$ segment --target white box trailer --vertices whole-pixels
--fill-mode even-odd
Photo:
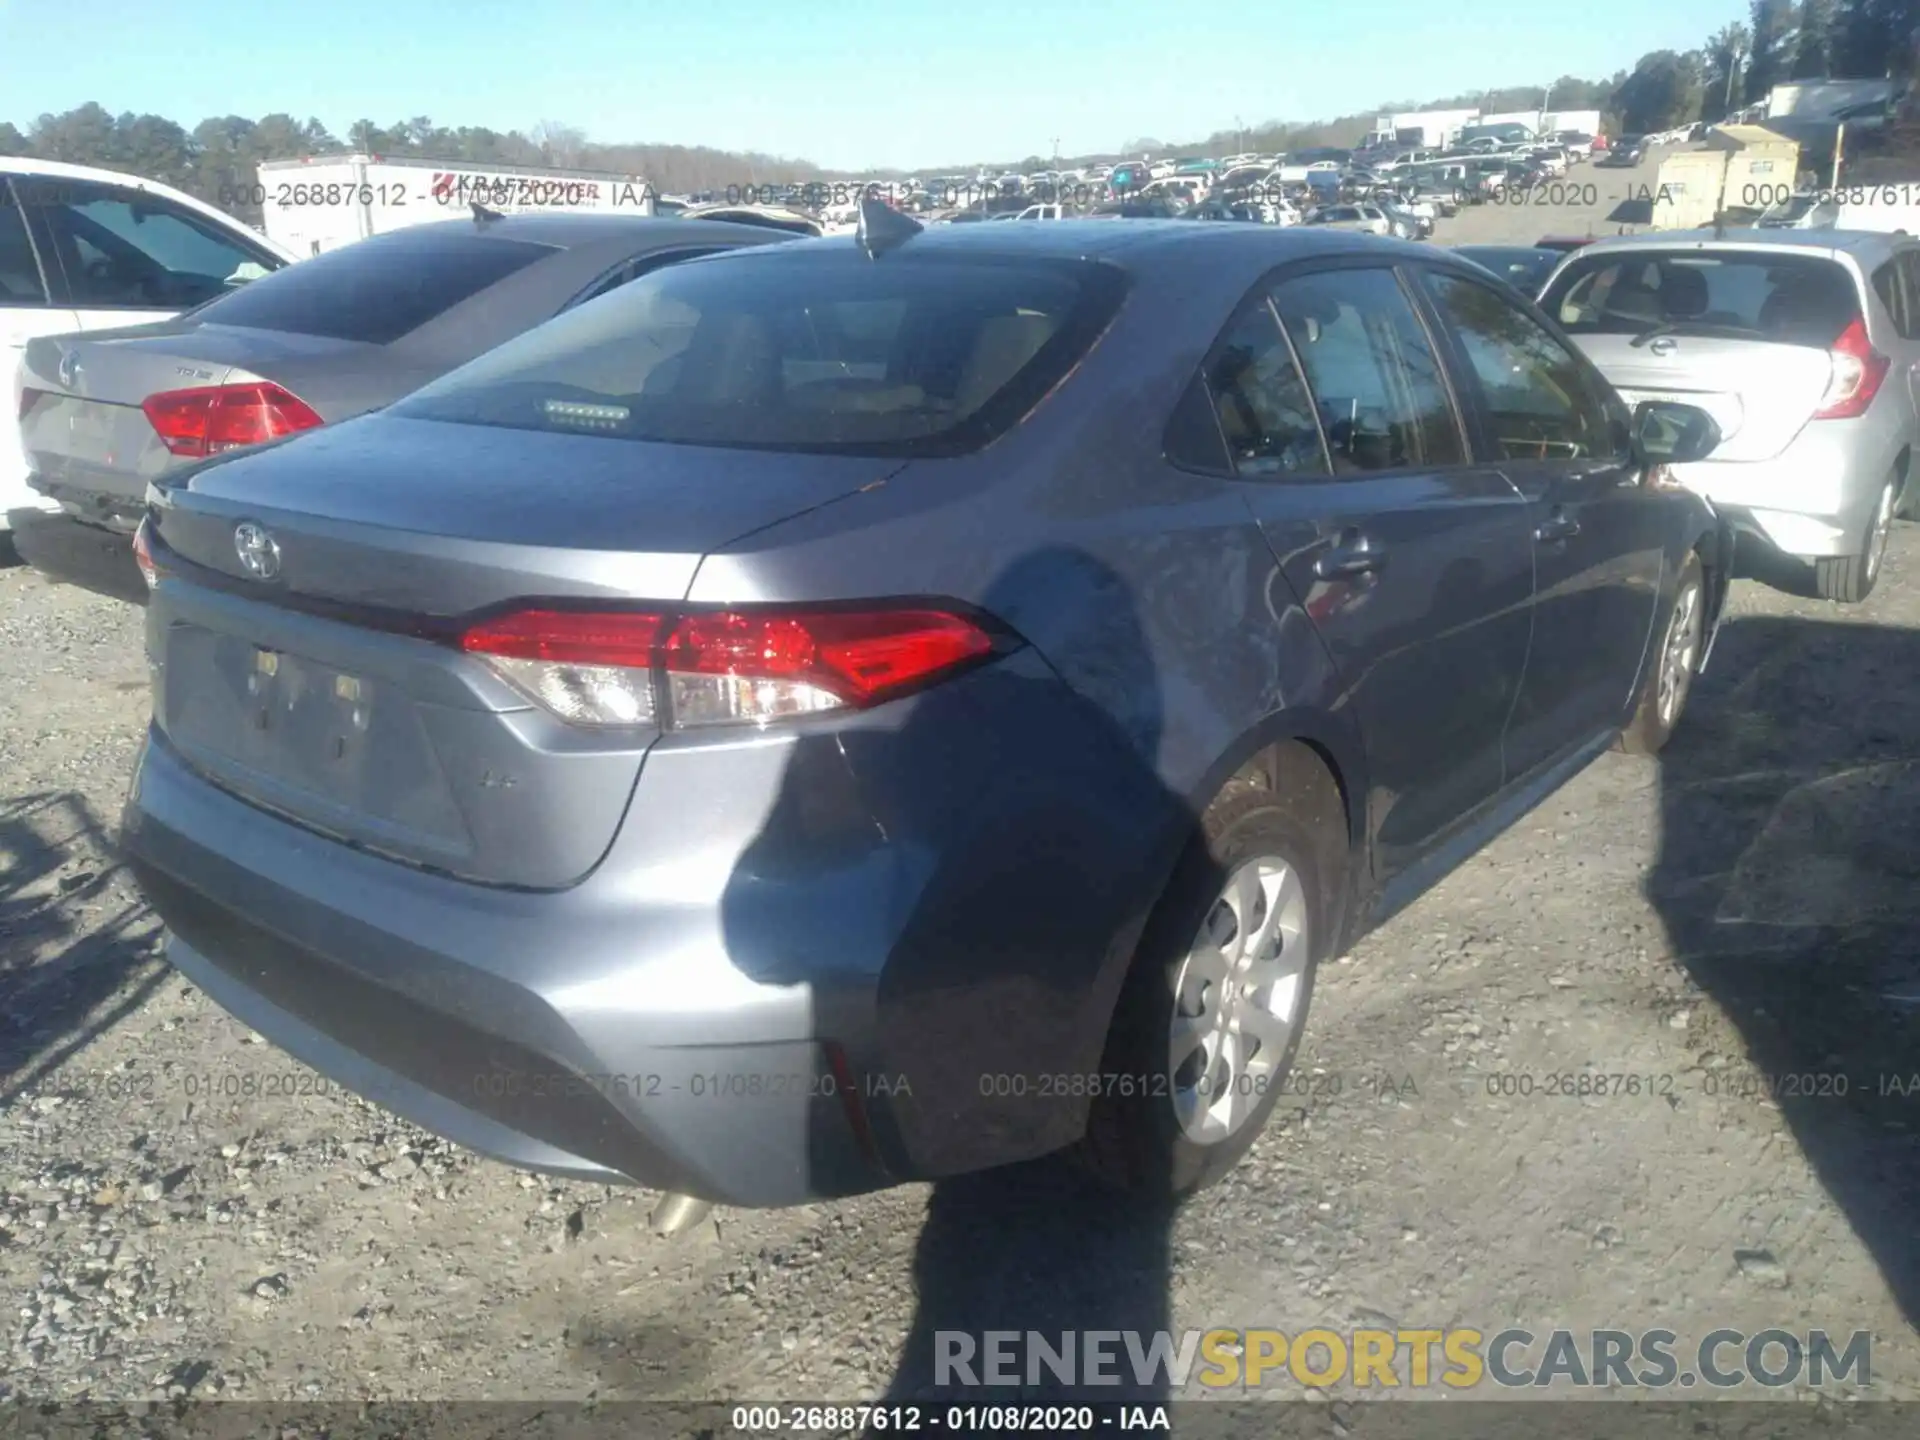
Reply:
[[[488,166],[353,154],[261,162],[253,197],[262,207],[267,236],[300,256],[315,255],[376,234],[465,215],[476,204],[503,214],[531,211],[615,211],[653,215],[657,194],[641,177],[602,171]]]
[[[1541,117],[1540,134],[1551,136],[1561,131],[1572,131],[1591,136],[1601,134],[1602,112],[1596,109],[1586,110],[1547,112]]]
[[[1394,139],[1397,143],[1414,148],[1443,148],[1450,145],[1462,127],[1477,120],[1479,112],[1475,110],[1432,110],[1379,116],[1374,133]]]

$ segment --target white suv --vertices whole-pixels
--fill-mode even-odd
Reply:
[[[109,171],[35,159],[0,157],[0,370],[5,376],[5,404],[0,409],[0,534],[10,530],[9,510],[46,510],[52,503],[28,489],[18,427],[18,361],[29,339],[70,332],[105,330],[170,318],[239,284],[294,262],[294,255],[211,205],[159,183]]]

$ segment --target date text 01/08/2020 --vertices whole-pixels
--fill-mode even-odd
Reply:
[[[1920,1072],[1855,1074],[1844,1071],[1804,1071],[1773,1074],[1731,1069],[1721,1071],[1707,1070],[1680,1076],[1671,1073],[1579,1071],[1501,1071],[1484,1076],[1485,1093],[1496,1098],[1557,1098],[1590,1099],[1651,1097],[1675,1102],[1683,1089],[1707,1097],[1757,1099],[1769,1102],[1840,1100],[1870,1094],[1880,1098],[1920,1098]]]
[[[300,1066],[279,1070],[120,1070],[100,1074],[60,1075],[55,1093],[113,1102],[153,1102],[175,1095],[188,1100],[297,1098],[332,1094],[337,1087],[326,1077]]]
[[[958,1435],[1024,1433],[1086,1435],[1103,1429],[1170,1434],[1171,1421],[1167,1406],[1151,1404],[959,1404],[944,1406],[863,1403],[850,1405],[735,1405],[730,1416],[732,1432],[742,1435],[923,1432]]]

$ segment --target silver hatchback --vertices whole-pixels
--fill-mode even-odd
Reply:
[[[1680,481],[1725,510],[1742,534],[1811,563],[1819,594],[1845,603],[1862,600],[1876,581],[1893,518],[1920,496],[1910,477],[1916,433],[1920,433],[1920,244],[1904,236],[1838,231],[1669,232],[1598,241],[1571,255],[1550,278],[1540,302],[1630,402],[1657,399],[1695,404],[1713,414],[1724,439],[1708,460],[1676,468]]]

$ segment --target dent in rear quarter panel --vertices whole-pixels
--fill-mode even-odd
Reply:
[[[793,954],[867,953],[880,968],[868,1070],[907,1079],[911,1093],[889,1101],[914,1174],[938,1175],[1064,1146],[1085,1129],[1085,1099],[1039,1097],[1039,1076],[1096,1072],[1115,995],[1143,924],[1214,787],[1258,746],[1297,729],[1326,735],[1351,758],[1358,742],[1323,710],[1334,690],[1326,655],[1232,483],[1172,470],[1157,455],[1164,416],[1205,345],[1168,345],[1164,306],[1134,311],[1024,427],[969,459],[916,462],[882,485],[761,532],[705,560],[688,597],[695,604],[939,596],[979,606],[1015,628],[1031,648],[908,702],[885,706],[814,741],[838,752],[792,760],[762,835],[737,866],[723,908],[729,953],[747,969],[797,975]],[[795,827],[843,762],[871,828],[853,849],[888,873],[892,911],[876,950],[870,918],[769,888],[763,876],[803,850]],[[1142,344],[1164,364],[1129,366],[1122,341]],[[665,747],[652,756],[634,808],[642,812]],[[1022,1095],[994,1094],[1000,1076],[1020,1077]]]

